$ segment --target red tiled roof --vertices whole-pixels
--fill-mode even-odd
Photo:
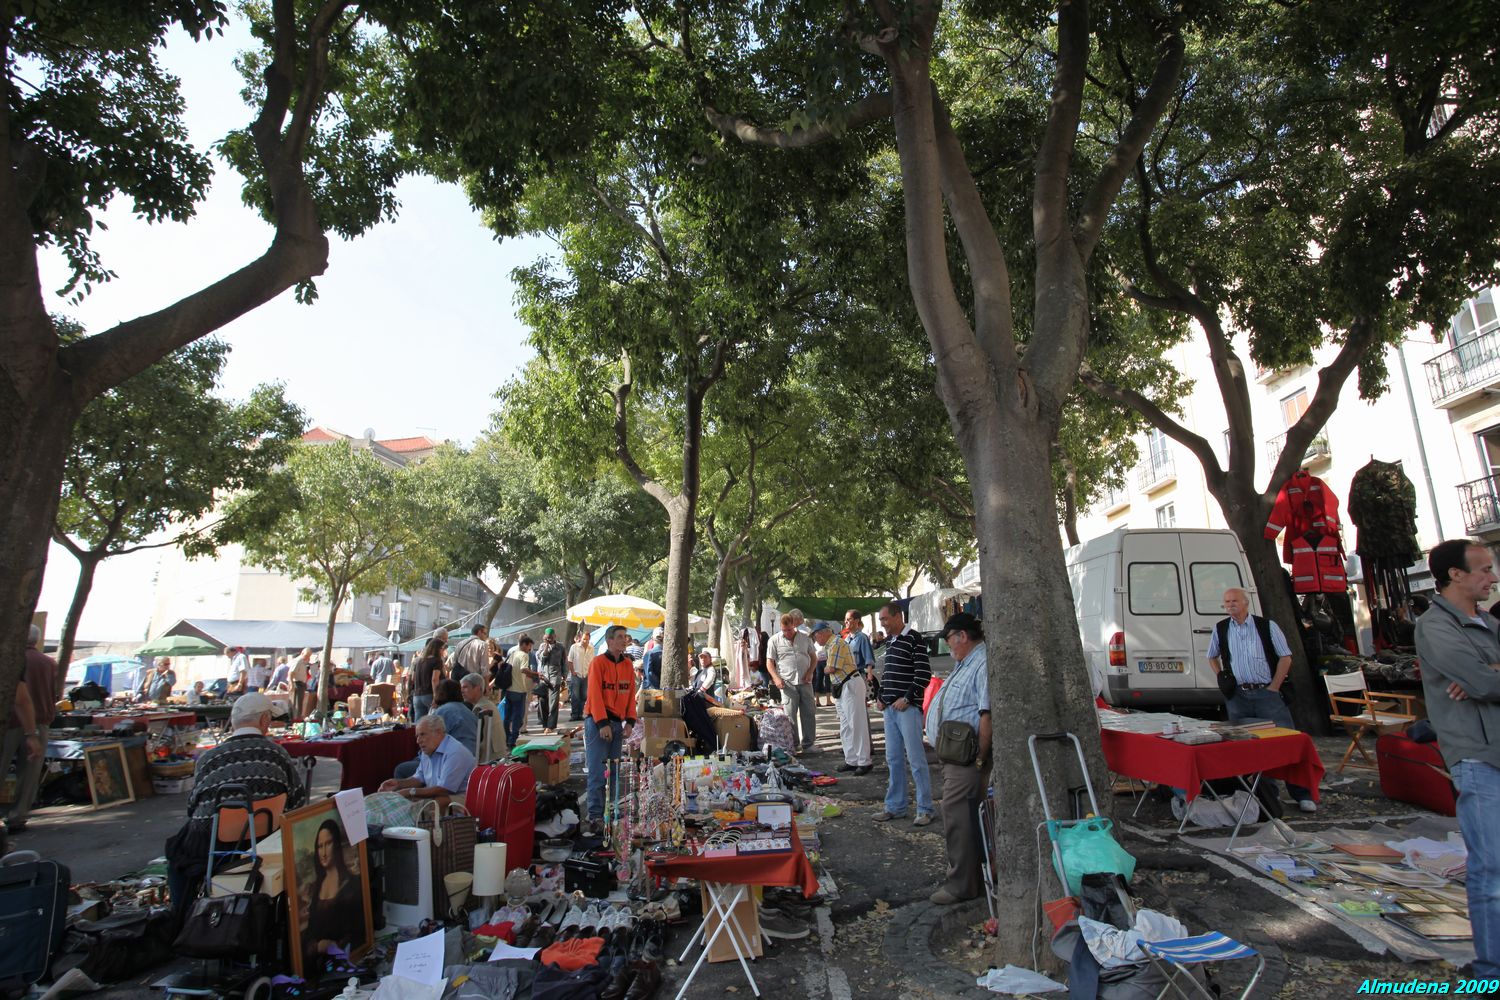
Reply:
[[[399,452],[406,452],[433,449],[437,448],[437,443],[426,436],[417,436],[404,438],[377,440],[377,443],[392,451]]]
[[[315,426],[302,435],[303,442],[316,443],[331,442],[343,440],[347,440],[347,436],[335,431],[330,431],[324,428]]]

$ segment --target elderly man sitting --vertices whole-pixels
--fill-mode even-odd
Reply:
[[[503,725],[498,712],[496,703],[485,695],[485,678],[477,673],[470,673],[460,680],[461,693],[463,700],[478,719],[481,714],[488,713],[488,744],[482,748],[481,758],[487,762],[507,758],[508,748]]]
[[[466,789],[469,777],[476,765],[475,757],[471,751],[447,734],[447,727],[440,715],[431,714],[423,717],[416,725],[416,739],[421,752],[416,772],[412,777],[387,779],[379,788],[380,792],[397,792],[405,798],[416,799],[462,795]]]
[[[233,730],[229,738],[198,757],[192,790],[187,801],[189,817],[185,825],[166,844],[171,902],[180,919],[205,871],[213,818],[219,807],[220,793],[226,785],[243,785],[253,803],[286,794],[285,810],[303,806],[307,797],[303,772],[283,747],[266,736],[271,723],[272,702],[265,694],[257,692],[241,696],[233,703],[230,719]]]

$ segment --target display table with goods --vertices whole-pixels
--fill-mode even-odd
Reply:
[[[413,727],[373,727],[326,735],[320,733],[316,738],[308,739],[293,735],[280,736],[277,740],[293,757],[313,756],[336,759],[342,767],[341,789],[362,788],[367,794],[375,792],[383,781],[391,778],[397,765],[417,758],[418,751]]]
[[[1315,801],[1319,796],[1319,783],[1325,770],[1312,740],[1306,734],[1259,723],[1241,724],[1210,723],[1163,713],[1126,713],[1100,709],[1101,743],[1106,762],[1112,772],[1124,777],[1166,785],[1182,790],[1189,805],[1205,792],[1217,801],[1224,801],[1211,782],[1221,779],[1236,779],[1256,805],[1253,815],[1256,820],[1265,813],[1255,795],[1262,777],[1280,779],[1309,789]],[[1246,821],[1245,812],[1237,808],[1233,812],[1235,838]],[[1184,808],[1179,833],[1185,828],[1193,811]]]

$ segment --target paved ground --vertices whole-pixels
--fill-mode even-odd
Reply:
[[[914,829],[909,821],[875,824],[886,782],[879,720],[874,718],[877,769],[865,777],[845,777],[827,793],[844,805],[844,815],[823,824],[824,867],[836,879],[839,895],[818,918],[819,929],[804,941],[778,943],[753,969],[765,996],[822,998],[993,996],[973,988],[974,977],[991,964],[982,903],[951,909],[933,908],[925,899],[943,876],[941,823]],[[1166,804],[1147,800],[1135,820],[1127,820],[1131,801],[1121,796],[1116,810],[1126,824],[1123,841],[1140,862],[1133,890],[1151,906],[1174,913],[1192,928],[1215,927],[1261,946],[1271,958],[1269,974],[1256,995],[1307,998],[1352,995],[1365,978],[1454,977],[1452,969],[1401,963],[1367,953],[1334,925],[1311,916],[1250,879],[1237,876],[1176,839]],[[41,809],[16,844],[69,863],[76,881],[105,880],[141,867],[159,854],[163,840],[182,822],[184,797],[157,798],[95,813],[80,807]],[[1335,779],[1325,782],[1323,809],[1311,822],[1292,816],[1293,826],[1315,829],[1335,821],[1351,826],[1377,815],[1410,814],[1420,810],[1383,800],[1369,778]],[[751,995],[737,963],[706,965],[693,984],[690,996]],[[829,751],[808,761],[831,769],[840,762],[832,709],[819,709],[820,744]],[[331,792],[338,785],[337,764],[321,761],[315,776],[317,788]],[[145,998],[157,973],[110,992],[112,996]],[[671,957],[680,954],[694,925],[682,923],[667,942]],[[669,966],[661,996],[673,997],[688,969]],[[1323,759],[1337,761],[1345,740],[1319,740]]]

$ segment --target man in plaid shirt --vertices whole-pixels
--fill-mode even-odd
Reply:
[[[838,634],[829,622],[818,622],[813,633],[815,641],[826,646],[826,675],[835,693],[841,745],[846,761],[835,770],[860,775],[870,772],[872,766],[870,730],[866,705],[867,687],[848,642]]]

